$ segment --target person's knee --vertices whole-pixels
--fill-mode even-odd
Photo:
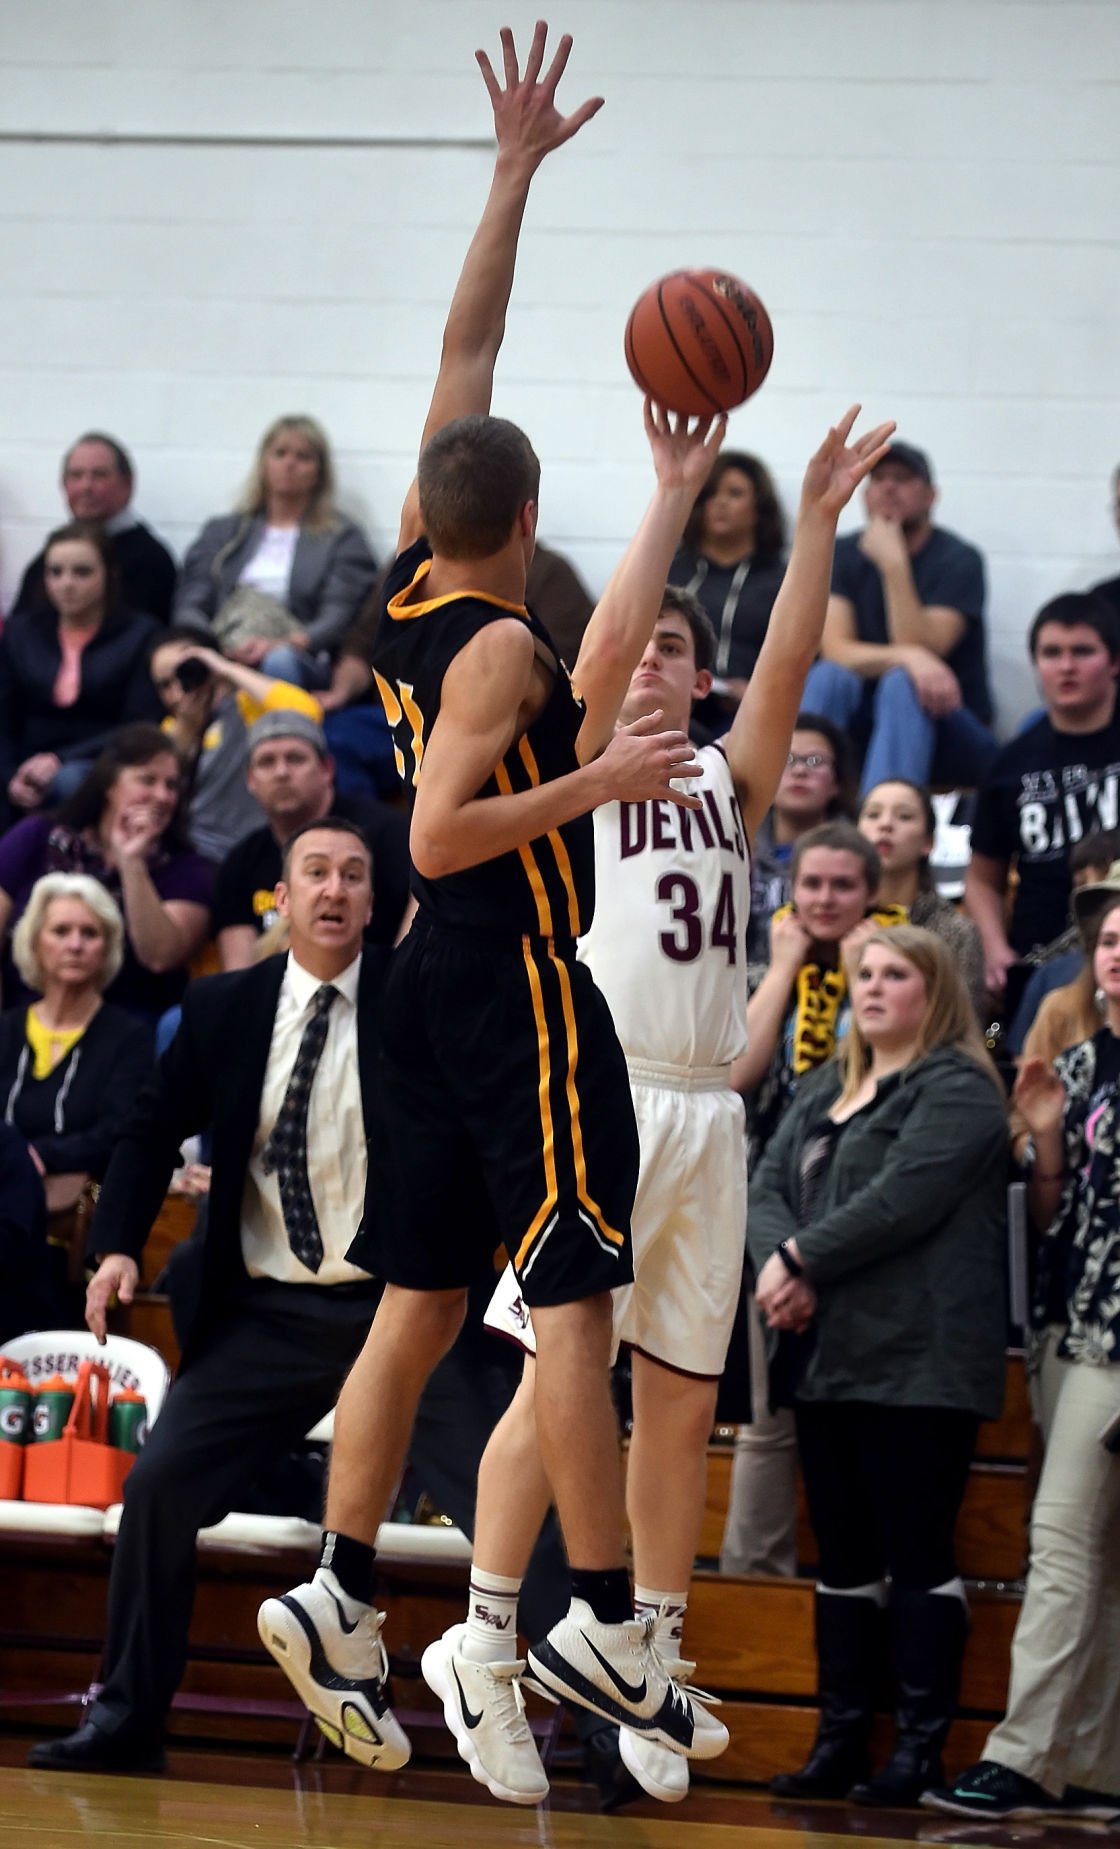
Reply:
[[[857,706],[862,694],[862,681],[852,670],[830,660],[820,658],[811,666],[806,681],[802,703],[803,711],[816,712],[845,723]]]
[[[403,1337],[432,1368],[450,1350],[462,1329],[467,1307],[467,1289],[432,1291],[410,1290],[390,1284],[386,1286],[375,1323],[398,1339]]]
[[[577,1348],[608,1349],[611,1341],[613,1324],[613,1301],[608,1291],[570,1302],[545,1306],[533,1306],[532,1313],[539,1360],[551,1357],[562,1349]]]
[[[874,700],[876,715],[880,716],[885,708],[920,709],[916,688],[906,668],[898,666],[887,670],[878,680]]]
[[[660,1431],[675,1444],[706,1447],[714,1422],[718,1382],[686,1375],[639,1352],[635,1352],[631,1363],[635,1434],[643,1425]]]
[[[184,1471],[182,1458],[176,1456],[174,1447],[156,1442],[158,1434],[154,1427],[152,1436],[135,1459],[124,1485],[122,1497],[125,1513],[131,1522],[144,1519],[154,1511],[165,1511],[170,1501],[181,1497],[183,1489],[190,1482],[190,1473]]]

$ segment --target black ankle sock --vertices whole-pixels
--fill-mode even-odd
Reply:
[[[598,1570],[571,1570],[571,1596],[584,1600],[600,1622],[611,1624],[626,1622],[634,1616],[628,1569],[620,1567],[616,1569]]]
[[[366,1604],[372,1604],[374,1586],[375,1552],[371,1546],[338,1532],[323,1530],[319,1566],[331,1570],[347,1596]]]

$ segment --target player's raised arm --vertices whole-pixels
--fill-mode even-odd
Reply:
[[[504,334],[505,318],[512,287],[518,240],[532,178],[546,156],[569,139],[601,108],[603,98],[592,97],[566,117],[556,107],[555,94],[573,45],[570,35],[563,36],[545,75],[541,77],[548,28],[543,21],[537,23],[523,73],[520,69],[511,29],[502,28],[503,78],[500,82],[485,51],[475,53],[493,106],[497,151],[491,188],[481,219],[467,253],[445,325],[440,366],[420,446],[455,417],[489,413],[495,364]],[[414,479],[402,509],[398,553],[414,542],[422,531],[417,485]]]
[[[585,631],[571,678],[587,709],[576,746],[581,762],[587,764],[610,742],[633,673],[651,634],[662,603],[666,578],[693,503],[710,471],[726,430],[726,418],[693,420],[666,412],[646,399],[645,424],[658,482],[641,524],[610,579]]]
[[[810,461],[805,474],[789,562],[754,671],[724,743],[750,840],[771,804],[785,764],[809,669],[819,652],[828,601],[835,534],[839,516],[858,485],[881,459],[896,425],[887,421],[852,443],[848,442],[860,408],[855,404],[831,430]]]

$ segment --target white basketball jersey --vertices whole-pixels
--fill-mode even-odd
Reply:
[[[608,1002],[626,1057],[684,1068],[726,1066],[746,1047],[746,931],[749,913],[749,853],[731,773],[722,748],[712,744],[696,752],[704,775],[688,780],[688,789],[702,797],[700,810],[683,809],[665,800],[605,804],[594,814],[596,889],[594,921],[578,948]]]

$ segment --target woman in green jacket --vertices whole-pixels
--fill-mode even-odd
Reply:
[[[866,938],[852,990],[852,1027],[839,1055],[800,1091],[752,1183],[748,1237],[757,1277],[756,1297],[771,1329],[783,1332],[775,1388],[794,1403],[803,1474],[821,1562],[816,1611],[821,1722],[808,1764],[771,1785],[783,1796],[852,1796],[863,1803],[908,1804],[941,1778],[940,1752],[955,1707],[968,1618],[952,1540],[980,1420],[999,1415],[1003,1398],[1006,1332],[1005,1256],[1008,1129],[1002,1086],[984,1047],[965,985],[945,944],[927,931],[904,925]],[[866,1782],[882,1613],[889,1601],[897,1720],[896,1748],[886,1767]]]

